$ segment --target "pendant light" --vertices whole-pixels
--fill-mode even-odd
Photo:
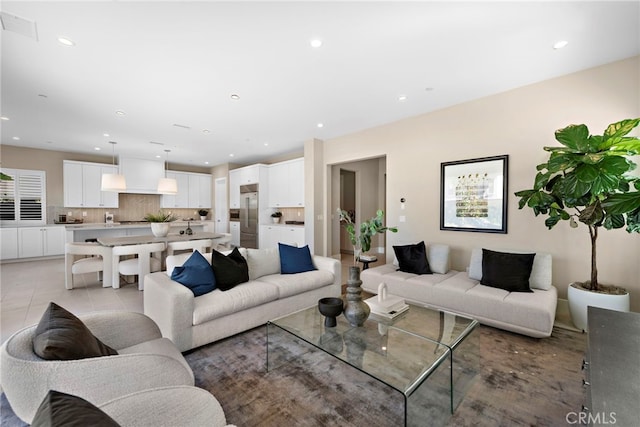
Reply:
[[[126,183],[124,175],[112,173],[110,174],[102,174],[101,181],[101,190],[104,191],[122,192],[126,191]],[[118,142],[110,141],[109,142],[112,146],[112,164],[115,169],[115,145]]]
[[[160,178],[157,189],[157,193],[164,194],[174,195],[178,193],[177,186],[177,181],[172,178],[167,178],[166,174],[168,167],[168,157],[170,150],[166,149],[166,161],[165,176],[164,178]]]

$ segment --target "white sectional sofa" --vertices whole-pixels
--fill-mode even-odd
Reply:
[[[400,296],[409,302],[435,307],[469,316],[484,324],[506,330],[538,338],[551,336],[557,303],[557,291],[551,282],[551,274],[552,260],[550,254],[536,253],[529,281],[532,292],[511,292],[479,284],[482,277],[482,249],[473,249],[468,271],[460,272],[449,269],[449,248],[445,245],[428,245],[427,258],[434,274],[419,275],[397,271],[398,265],[388,264],[365,270],[361,273],[362,289],[375,294],[380,283],[386,283],[388,294]]]
[[[226,291],[217,290],[195,297],[191,290],[171,279],[173,268],[182,265],[191,255],[183,254],[166,257],[167,271],[148,274],[145,279],[144,312],[158,324],[164,337],[171,339],[179,349],[183,352],[227,337],[263,324],[270,320],[316,304],[319,299],[325,297],[339,297],[341,292],[341,266],[339,260],[318,256],[311,256],[317,270],[293,274],[280,274],[280,261],[277,249],[253,249],[239,248],[242,255],[247,261],[250,280]],[[203,254],[209,262],[212,257],[209,253]]]

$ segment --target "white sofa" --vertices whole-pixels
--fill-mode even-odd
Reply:
[[[397,264],[387,264],[365,270],[361,273],[362,289],[376,294],[380,283],[386,283],[388,294],[400,296],[409,302],[425,305],[469,316],[487,325],[537,338],[547,337],[551,335],[554,322],[557,300],[557,291],[551,282],[552,259],[550,254],[536,253],[530,278],[531,293],[521,292],[511,292],[479,284],[482,277],[482,249],[473,249],[468,271],[460,272],[449,269],[449,247],[445,245],[429,245],[427,249],[427,258],[434,274],[419,275],[397,271]]]
[[[280,262],[278,249],[253,249],[239,248],[249,267],[249,281],[224,292],[218,289],[195,298],[191,290],[170,278],[174,267],[182,265],[191,255],[183,254],[166,257],[167,271],[148,274],[145,281],[144,302],[144,312],[158,324],[164,337],[171,339],[182,352],[186,351],[264,324],[270,320],[316,304],[320,298],[341,296],[341,266],[339,260],[318,256],[311,257],[317,270],[295,274],[280,274]],[[203,254],[210,263],[211,254]]]

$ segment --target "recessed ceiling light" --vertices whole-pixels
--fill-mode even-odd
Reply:
[[[58,42],[63,45],[68,46],[75,46],[75,42],[74,42],[70,39],[66,37],[61,37],[63,36],[59,37],[58,38]]]
[[[8,117],[4,116],[0,116],[0,120],[9,121],[10,119]]]
[[[121,110],[117,110],[115,113],[117,114],[115,115],[124,116],[126,113],[125,112]]]
[[[269,146],[269,144],[270,143],[266,142],[265,141],[264,146]]]
[[[211,133],[209,132],[211,131],[207,129],[203,129],[202,132],[202,133],[207,134]]]
[[[228,155],[230,156],[228,157],[234,157],[234,154],[232,153]]]
[[[20,137],[15,136],[13,137],[12,138],[12,139],[18,141],[16,140],[20,140]]]
[[[234,100],[238,100],[240,99],[239,95],[235,94],[233,94],[229,97],[232,97],[230,98]]]
[[[209,165],[209,161],[205,161],[204,163],[205,165]]]
[[[405,95],[399,95],[398,97],[398,101],[403,102],[407,100],[407,96]]]
[[[100,151],[102,149],[99,147],[94,147],[95,152],[96,151]]]
[[[161,155],[157,155],[154,157],[158,158],[161,158]]]
[[[317,126],[319,128],[323,128],[324,124],[322,123],[318,123]]]
[[[107,133],[103,133],[104,138],[105,137],[109,137],[111,135]]]
[[[309,41],[311,42],[310,43],[311,47],[316,48],[317,48],[321,47],[323,43],[322,40],[318,39],[313,39]]]
[[[564,40],[562,40],[555,43],[554,42],[553,48],[557,50],[566,47],[568,43],[568,41]]]

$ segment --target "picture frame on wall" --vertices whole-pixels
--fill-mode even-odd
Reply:
[[[507,234],[507,220],[508,154],[489,157],[446,162],[441,163],[440,230],[496,233]]]

